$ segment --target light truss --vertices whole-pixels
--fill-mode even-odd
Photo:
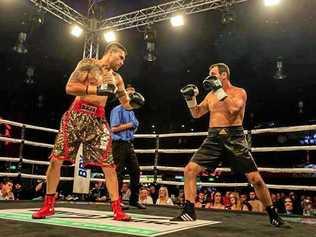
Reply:
[[[41,8],[45,10],[53,15],[70,24],[71,24],[75,23],[84,27],[88,25],[89,19],[85,16],[84,16],[60,0],[30,0],[36,7]]]
[[[133,28],[146,25],[152,23],[168,20],[175,13],[180,12],[187,15],[215,9],[223,8],[227,6],[231,6],[234,4],[243,3],[249,0],[175,0],[177,1],[172,1],[162,4],[146,8],[128,13],[121,15],[109,18],[103,20],[99,22],[98,30],[107,30],[109,29],[119,31]]]
[[[66,4],[61,0],[28,0],[31,2],[37,7],[45,10],[55,16],[70,24],[76,23],[85,29],[86,36],[84,47],[83,57],[94,58],[98,58],[99,52],[99,32],[111,29],[117,31],[134,28],[145,25],[170,19],[175,13],[180,12],[187,15],[201,12],[223,8],[248,1],[249,0],[176,0],[135,11],[121,15],[101,20],[96,20],[93,14],[88,13],[88,18]],[[93,0],[88,0],[89,9],[93,8]]]

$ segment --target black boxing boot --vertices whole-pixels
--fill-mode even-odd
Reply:
[[[192,203],[189,201],[187,199],[183,207],[182,212],[179,216],[173,218],[169,221],[195,221],[196,219],[196,215],[194,205],[194,203]]]
[[[267,209],[266,210],[268,214],[270,219],[270,223],[275,226],[278,227],[280,227],[285,224],[284,220],[279,216],[277,212],[275,207],[273,206],[269,206],[265,208]]]

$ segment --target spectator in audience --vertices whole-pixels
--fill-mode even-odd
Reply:
[[[130,199],[131,193],[131,189],[130,191],[129,184],[125,182],[122,185],[121,193],[122,197],[121,195],[123,201],[127,201],[127,203]]]
[[[229,208],[230,206],[230,196],[231,192],[229,191],[228,190],[225,194],[225,196],[223,198],[223,203],[225,207],[225,208]]]
[[[250,204],[248,200],[248,198],[247,194],[241,194],[240,197],[241,204],[242,208],[242,210],[247,211],[252,211],[252,206]]]
[[[311,196],[308,196],[304,198],[302,205],[303,211],[303,215],[306,216],[311,216],[313,215],[313,211],[312,200]]]
[[[18,183],[15,183],[14,187],[13,192],[15,199],[16,200],[23,200],[24,198],[24,191],[22,187],[22,184],[20,182],[16,182]]]
[[[294,210],[293,204],[293,200],[289,197],[288,197],[284,199],[285,213],[287,215],[292,215],[294,214],[293,210]]]
[[[289,196],[292,200],[293,204],[293,210],[294,214],[297,214],[302,215],[303,213],[303,211],[300,200],[294,192],[290,192],[289,195]]]
[[[149,190],[148,192],[147,188],[143,187],[141,187],[139,193],[139,203],[146,205],[147,204],[153,204],[153,200],[151,196],[149,194]]]
[[[105,201],[106,199],[106,191],[104,187],[104,185],[102,181],[97,181],[94,183],[94,187],[90,190],[90,200],[93,201]]]
[[[254,191],[251,191],[249,194],[249,199],[250,197],[249,203],[252,207],[252,211],[257,212],[264,212],[264,207],[261,201],[257,199],[256,194]]]
[[[160,186],[158,198],[156,202],[156,205],[174,205],[170,197],[169,196],[167,187],[163,187],[165,186],[161,187]]]
[[[278,213],[285,213],[285,208],[284,203],[281,197],[281,193],[276,193],[276,202],[275,206],[277,209]]]
[[[44,180],[37,179],[39,180],[36,180],[35,186],[33,191],[34,191],[33,199],[31,200],[43,200],[44,197],[46,193],[46,181]]]
[[[275,193],[271,193],[270,196],[271,194],[271,199],[274,206],[276,206],[277,202],[277,197]]]
[[[174,203],[177,205],[182,207],[183,206],[185,201],[184,195],[184,191],[185,190],[181,189],[180,188],[179,193]]]
[[[213,193],[213,195],[212,202],[208,202],[205,207],[205,208],[220,209],[225,209],[225,207],[223,203],[222,194],[220,192],[217,192]]]
[[[314,195],[312,199],[312,205],[314,210],[316,210],[316,195]]]
[[[241,202],[240,201],[239,194],[236,192],[232,192],[230,195],[230,207],[227,209],[231,210],[235,210],[240,211],[242,210]]]
[[[13,187],[13,182],[10,180],[5,180],[2,185],[0,192],[0,200],[15,200],[14,195],[12,191]]]
[[[203,190],[199,191],[199,192],[196,198],[194,206],[197,208],[204,208],[205,204],[205,194]]]
[[[154,203],[156,203],[156,202],[158,198],[158,193],[156,187],[153,185],[151,185],[150,188],[150,195]]]
[[[11,125],[0,122],[0,136],[11,138],[12,133],[12,129]],[[10,142],[6,141],[3,143],[5,146],[10,144]],[[1,117],[0,115],[0,119],[4,119]],[[1,143],[2,145],[2,142]]]

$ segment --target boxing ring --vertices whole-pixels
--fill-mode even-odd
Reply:
[[[39,202],[21,201],[2,201],[0,205],[0,220],[1,226],[6,226],[7,236],[16,236],[13,232],[22,227],[21,235],[25,236],[47,236],[51,233],[62,236],[70,235],[117,236],[135,235],[140,236],[175,236],[180,231],[183,236],[242,236],[249,235],[264,236],[275,234],[279,236],[315,236],[316,230],[316,218],[310,217],[304,217],[286,218],[293,228],[280,230],[270,226],[266,215],[257,213],[215,210],[211,209],[198,209],[198,219],[203,221],[197,226],[187,227],[178,227],[173,230],[166,230],[158,233],[149,231],[150,228],[154,229],[169,225],[167,217],[175,216],[180,211],[176,207],[150,206],[145,210],[132,209],[128,211],[132,216],[134,221],[143,224],[147,221],[152,225],[159,225],[148,227],[149,229],[134,233],[136,227],[129,227],[130,232],[124,232],[124,226],[119,230],[113,227],[103,230],[88,227],[78,230],[76,226],[62,225],[66,228],[58,228],[58,223],[48,223],[44,225],[28,218],[28,212],[40,206]],[[182,186],[183,182],[164,180],[164,173],[182,173],[185,162],[180,167],[172,167],[164,164],[165,156],[174,157],[190,157],[197,149],[176,149],[170,148],[166,149],[160,148],[165,145],[170,146],[165,140],[179,138],[183,139],[195,137],[200,139],[206,136],[208,132],[196,132],[190,133],[148,134],[135,134],[135,143],[138,148],[137,140],[145,139],[153,141],[154,147],[148,149],[135,149],[141,164],[144,156],[148,165],[140,166],[142,172],[152,174],[154,183],[169,186]],[[16,172],[1,172],[0,177],[27,179],[45,179],[45,173],[39,174],[34,174],[35,166],[47,166],[50,162],[24,157],[24,151],[26,146],[48,149],[52,148],[53,144],[30,140],[27,136],[27,130],[33,130],[48,133],[54,135],[58,130],[0,119],[0,123],[7,124],[20,129],[21,136],[17,138],[0,137],[0,141],[18,144],[19,148],[18,157],[0,157],[0,162],[6,162],[18,164]],[[58,218],[66,218],[69,213],[76,213],[77,219],[84,218],[95,220],[97,215],[100,219],[109,217],[96,212],[93,219],[89,213],[81,214],[73,210],[106,211],[110,213],[110,204],[100,204],[85,202],[61,202],[57,203]],[[258,129],[245,131],[250,140],[255,136],[259,136],[263,134],[277,134],[303,132],[316,130],[316,125]],[[287,152],[308,152],[316,150],[316,145],[302,145],[294,146],[250,147],[256,160],[256,154]],[[269,174],[304,174],[315,178],[316,168],[281,168],[259,167],[259,171]],[[269,190],[286,190],[316,192],[316,186],[296,184],[283,185],[266,182]],[[245,188],[250,186],[245,182],[198,182],[197,186],[224,188]],[[230,169],[225,167],[216,168],[216,173],[229,174]],[[11,210],[23,209],[25,213],[15,213],[15,218],[10,218]],[[69,182],[74,180],[73,176],[63,176],[60,181]],[[31,172],[24,172],[22,167],[31,165]],[[91,181],[104,181],[104,179],[91,178]],[[52,220],[55,216],[47,219]]]

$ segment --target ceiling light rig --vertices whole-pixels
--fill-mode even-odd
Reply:
[[[153,28],[152,25],[147,25],[145,28],[144,36],[145,46],[145,54],[144,59],[149,62],[152,62],[156,60],[157,59],[156,50],[156,32]]]

